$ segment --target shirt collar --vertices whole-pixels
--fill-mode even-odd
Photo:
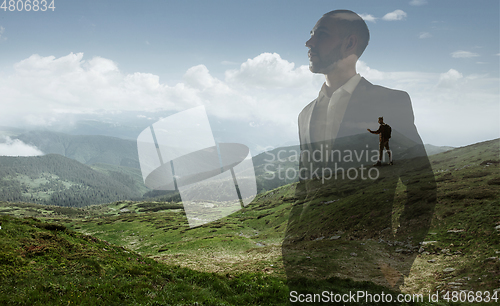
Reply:
[[[352,94],[355,89],[357,86],[361,78],[360,74],[356,74],[347,81],[341,88],[342,88],[351,94]]]
[[[352,94],[357,86],[361,78],[360,73],[356,74],[352,77],[343,85],[335,91],[335,92],[339,91],[343,89],[344,90],[350,94]],[[326,83],[323,83],[323,85],[320,92],[320,96],[322,95],[326,97],[327,97],[326,90]]]

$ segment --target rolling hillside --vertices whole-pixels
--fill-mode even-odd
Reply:
[[[262,274],[241,274],[221,275],[199,272],[176,266],[162,264],[132,251],[91,236],[75,232],[59,224],[42,222],[33,218],[20,219],[7,216],[0,216],[0,304],[5,305],[181,305],[254,305],[262,303],[269,305],[286,305],[287,290],[282,279]]]
[[[108,136],[86,135],[72,135],[61,133],[45,131],[31,131],[14,137],[26,143],[35,146],[46,154],[58,154],[78,161],[84,164],[90,165],[99,163],[123,166],[140,169],[138,158],[137,145],[135,141],[122,139]]]
[[[19,201],[62,206],[82,207],[94,204],[107,203],[119,200],[141,199],[147,188],[139,180],[140,174],[138,169],[125,168],[117,169],[109,165],[95,165],[94,169],[76,161],[57,154],[50,154],[45,156],[29,157],[12,157],[0,156],[0,201]]]
[[[264,192],[291,183],[298,181],[297,173],[299,165],[300,147],[296,144],[295,146],[281,147],[259,154],[253,157],[253,161],[257,180],[257,189],[259,193]],[[358,152],[366,152],[365,145],[369,144],[372,148],[378,148],[378,138],[368,133],[339,138],[336,142],[336,148],[342,152],[345,149]],[[416,155],[411,150],[415,145],[415,143],[396,131],[394,131],[390,142],[390,146],[396,160],[410,159]],[[430,145],[425,145],[425,150],[429,156],[448,151],[453,147],[442,147]],[[363,162],[364,166],[373,164],[376,161],[368,160],[363,160],[356,165],[360,166]],[[338,164],[341,168],[345,162],[339,160]],[[370,151],[368,155],[371,159],[374,153]]]
[[[106,136],[74,135],[45,131],[32,131],[19,134],[14,137],[28,144],[35,146],[47,154],[59,154],[90,166],[94,169],[109,176],[113,179],[125,184],[133,192],[133,197],[127,198],[129,200],[142,197],[158,201],[171,201],[179,198],[177,194],[171,192],[151,191],[144,186],[139,167],[137,148],[135,141]],[[253,157],[254,166],[257,180],[257,191],[261,193],[297,181],[297,176],[299,149],[298,145],[271,150]],[[391,147],[398,159],[402,159],[412,157],[406,153],[414,144],[403,136],[395,132],[391,141]],[[377,138],[369,134],[365,134],[338,139],[339,148],[346,147],[352,148],[352,144],[377,143]],[[61,202],[48,203],[49,196],[43,193],[31,193],[29,201],[39,203],[56,204]],[[438,147],[427,145],[428,154],[434,154],[451,148],[448,147]],[[8,199],[26,200],[26,197],[12,197]],[[101,204],[107,202],[98,202],[91,200],[92,204]],[[362,151],[364,149],[360,147],[355,149]]]
[[[66,211],[59,211],[55,208],[37,206],[23,207],[24,204],[2,203],[0,213],[15,215],[31,215],[61,223],[80,232],[90,234],[125,247],[162,262],[179,265],[204,272],[231,273],[235,271],[244,272],[260,272],[285,277],[281,257],[281,243],[287,226],[288,214],[295,200],[295,184],[290,184],[261,194],[246,208],[218,221],[195,228],[189,228],[186,218],[180,206],[173,203],[135,202],[118,202],[106,205],[92,206],[82,209],[70,208]],[[440,290],[493,290],[499,288],[498,280],[500,276],[500,198],[499,139],[444,152],[430,157],[438,186],[438,199],[431,226],[426,238],[427,243],[419,251],[409,277],[402,288],[402,292],[419,293]],[[363,238],[348,231],[340,239],[345,239],[347,252],[356,247],[356,240]],[[395,192],[398,199],[403,200],[404,190],[402,186]],[[347,201],[361,197],[355,192],[342,201]],[[320,201],[332,200],[319,196]],[[346,271],[354,267],[346,265]]]
[[[431,161],[438,185],[438,202],[426,241],[431,241],[419,253],[413,269],[420,272],[412,273],[402,289],[409,292],[423,292],[427,290],[450,290],[457,286],[461,289],[478,290],[492,290],[499,287],[498,280],[500,268],[500,205],[499,140],[494,140],[457,149],[432,156]],[[221,220],[196,228],[190,229],[183,214],[174,210],[156,213],[117,215],[102,220],[100,225],[89,220],[83,222],[68,220],[78,230],[91,233],[164,261],[206,271],[226,272],[231,270],[262,271],[283,275],[280,246],[287,223],[287,215],[295,199],[294,191],[295,185],[291,184],[259,195],[249,207]],[[355,244],[358,237],[347,231],[342,239]],[[404,190],[402,185],[395,193],[398,199],[403,200]],[[363,195],[354,193],[342,201],[350,201]],[[131,211],[135,211],[133,203],[123,203],[119,206],[127,207]],[[327,201],[332,199],[326,198],[318,201]]]

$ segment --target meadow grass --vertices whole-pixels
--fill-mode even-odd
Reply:
[[[98,305],[129,304],[148,305],[287,305],[288,288],[281,256],[281,245],[287,226],[289,210],[296,202],[294,183],[258,195],[248,207],[217,221],[194,228],[189,228],[181,203],[141,202],[123,201],[79,209],[21,203],[0,203],[0,214],[12,215],[19,218],[1,216],[0,245],[0,304],[19,305],[77,304]],[[424,293],[454,289],[450,283],[462,282],[467,284],[459,289],[490,291],[499,288],[500,270],[500,244],[499,231],[494,228],[500,224],[500,181],[498,139],[442,153],[430,158],[437,184],[437,201],[431,226],[425,240],[434,242],[424,246],[424,252],[419,253],[404,286],[398,289],[405,293]],[[368,282],[356,282],[335,277],[328,279],[298,279],[299,285],[306,292],[330,291],[345,292],[359,288],[373,293],[388,292],[387,288]],[[345,205],[350,201],[369,201],[368,195],[359,193],[353,184],[342,189],[348,196],[332,205]],[[339,220],[352,230],[345,236],[362,240],[362,233],[370,230],[369,223],[348,224],[349,220]],[[406,196],[404,184],[397,184],[394,210],[396,217]],[[316,203],[334,200],[331,196],[319,196]],[[350,243],[346,242],[345,246],[348,252],[355,251]],[[311,224],[314,229],[321,230],[320,224]],[[442,271],[450,267],[456,269],[451,273]],[[345,211],[349,215],[358,215],[357,211]],[[33,216],[50,223],[44,223],[28,216]],[[346,264],[344,268],[348,271],[355,268]]]

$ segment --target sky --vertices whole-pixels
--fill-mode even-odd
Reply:
[[[206,108],[216,140],[246,143],[255,153],[270,147],[298,143],[297,117],[302,108],[317,97],[325,77],[309,72],[306,43],[315,23],[324,13],[337,9],[349,9],[361,15],[367,23],[371,36],[370,43],[358,62],[357,71],[372,83],[408,92],[412,100],[416,126],[424,143],[443,146],[463,146],[500,137],[499,18],[499,1],[418,0],[396,1],[221,1],[93,1],[53,0],[55,9],[27,11],[7,6],[0,10],[0,126],[69,131],[81,120],[101,121],[132,130],[127,137],[132,139],[151,124],[168,115],[202,105]],[[22,144],[4,136],[0,149]]]

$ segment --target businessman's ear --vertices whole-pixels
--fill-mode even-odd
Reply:
[[[351,34],[345,40],[345,44],[344,51],[346,55],[355,54],[358,42],[358,38],[355,35]]]

